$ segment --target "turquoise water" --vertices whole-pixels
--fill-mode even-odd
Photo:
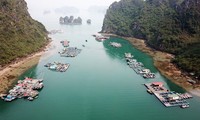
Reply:
[[[45,87],[41,91],[38,98],[32,102],[22,99],[17,100],[10,103],[0,101],[0,120],[26,120],[24,119],[33,120],[148,120],[186,120],[190,119],[195,120],[200,120],[199,110],[200,112],[200,98],[196,97],[187,101],[190,101],[190,108],[186,109],[182,109],[178,107],[165,108],[154,96],[150,95],[146,92],[146,88],[141,84],[154,81],[160,81],[164,82],[165,86],[171,90],[179,92],[185,92],[185,91],[162,76],[160,74],[153,64],[152,58],[146,54],[134,48],[128,41],[118,38],[112,37],[110,40],[102,42],[97,42],[91,35],[101,30],[101,27],[104,14],[93,14],[85,13],[85,18],[92,18],[92,24],[88,25],[85,23],[79,26],[63,26],[58,24],[59,15],[53,14],[44,15],[35,15],[34,17],[45,25],[48,30],[57,29],[62,29],[65,33],[52,35],[53,40],[51,44],[52,46],[46,54],[42,56],[40,62],[35,66],[23,74],[19,79],[21,79],[25,76],[43,78]],[[137,60],[144,63],[144,65],[152,71],[156,73],[156,78],[147,80],[138,75],[131,69],[127,66],[123,56],[125,52],[132,52]],[[59,41],[66,39],[70,41],[70,46],[81,48],[82,52],[75,58],[70,58],[60,57],[58,53],[63,48]],[[66,72],[62,73],[47,70],[43,65],[49,62],[54,62],[54,61],[70,63],[70,67]],[[109,45],[110,41],[116,41],[122,44],[123,47],[118,49],[114,48]],[[88,43],[84,41],[88,39]],[[83,44],[87,47],[82,47]]]

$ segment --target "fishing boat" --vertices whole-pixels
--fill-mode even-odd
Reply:
[[[143,76],[143,78],[155,78],[155,74],[153,73],[145,73]]]
[[[95,39],[98,41],[103,41],[108,39],[110,38],[105,36],[99,35],[101,36],[96,35]]]
[[[16,99],[16,97],[9,95],[7,95],[4,99],[4,101],[9,102],[10,102]]]
[[[33,101],[33,98],[31,97],[26,98],[30,101]]]
[[[140,74],[146,74],[150,73],[150,70],[148,69],[142,69],[144,70],[140,71]]]
[[[133,58],[133,55],[130,53],[125,53],[125,58]]]
[[[110,45],[117,48],[121,47],[123,46],[119,43],[115,42],[110,42]]]
[[[183,104],[179,107],[184,108],[189,108],[189,104]]]

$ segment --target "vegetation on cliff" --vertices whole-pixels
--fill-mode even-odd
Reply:
[[[180,67],[188,72],[193,72],[196,76],[200,77],[200,16],[200,0],[122,0],[119,2],[114,2],[109,8],[105,16],[103,25],[102,32],[107,33],[112,33],[123,36],[133,37],[145,39],[147,44],[152,47],[158,50],[165,51],[177,55],[173,61]]]
[[[4,65],[9,63],[16,59],[30,54],[37,51],[47,42],[46,35],[47,32],[44,26],[40,23],[32,19],[28,12],[27,3],[23,0],[1,0],[0,3],[0,49],[0,65]]]

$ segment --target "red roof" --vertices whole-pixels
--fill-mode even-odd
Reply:
[[[63,44],[64,46],[68,46],[69,45],[69,41],[64,41]]]
[[[162,86],[164,84],[161,82],[152,82],[153,85]]]
[[[17,86],[21,86],[22,88],[23,84],[17,84]]]

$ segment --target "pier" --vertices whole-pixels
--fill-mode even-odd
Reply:
[[[147,92],[151,93],[152,94],[166,107],[170,107],[179,106],[183,108],[189,107],[189,103],[184,99],[188,99],[193,97],[187,93],[183,94],[174,92],[175,91],[170,91],[164,87],[162,82],[151,82],[153,83],[148,83],[144,84],[147,88]]]

